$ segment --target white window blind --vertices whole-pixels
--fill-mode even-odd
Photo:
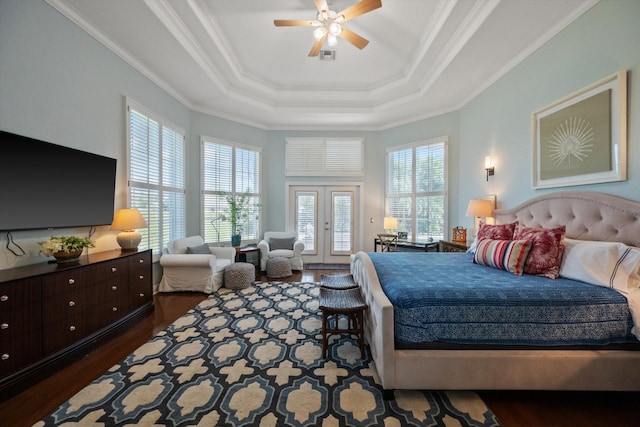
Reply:
[[[160,251],[170,240],[185,236],[185,217],[184,156],[185,134],[183,130],[157,116],[152,112],[130,100],[127,100],[128,168],[129,206],[138,208],[148,223],[148,228],[139,230],[143,237],[140,248]]]
[[[285,142],[286,176],[364,176],[364,151],[362,138],[287,138]]]
[[[428,140],[398,148],[387,149],[386,200],[385,215],[394,217],[398,219],[398,231],[406,231],[412,241],[425,241],[429,239],[444,239],[447,235],[447,209],[446,198],[447,190],[446,186],[447,180],[447,137]]]
[[[230,218],[228,198],[246,198],[250,213],[243,219],[241,226],[242,241],[257,240],[260,234],[259,225],[259,207],[261,203],[261,150],[256,147],[245,147],[235,143],[202,136],[202,146],[203,230],[203,236],[207,242],[230,242],[232,233]]]

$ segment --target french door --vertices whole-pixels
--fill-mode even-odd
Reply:
[[[298,231],[298,237],[305,242],[304,259],[305,263],[349,263],[351,254],[355,252],[355,248],[359,226],[359,186],[291,186],[289,193],[289,217],[293,227]]]

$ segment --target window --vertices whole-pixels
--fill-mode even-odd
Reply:
[[[285,146],[286,168],[286,176],[364,176],[364,154],[362,138],[286,138]]]
[[[259,207],[261,203],[260,177],[261,165],[261,152],[259,148],[243,146],[231,142],[219,140],[207,137],[202,137],[203,203],[203,236],[207,242],[230,242],[232,233],[228,200],[233,197],[237,201],[245,200],[247,208],[246,214],[242,219],[239,230],[243,241],[252,240],[258,240],[260,232],[259,227]]]
[[[139,230],[143,237],[140,248],[159,250],[167,245],[168,241],[185,236],[185,184],[184,171],[185,157],[184,152],[186,132],[132,101],[127,99],[128,172],[129,200],[129,207],[138,208],[148,223],[148,228]]]
[[[395,147],[387,150],[386,197],[386,205],[385,216],[397,217],[398,221],[398,231],[406,231],[411,241],[426,241],[430,238],[436,240],[445,238],[447,227],[447,205],[446,201],[447,187],[447,137],[442,137],[405,146],[399,148]]]

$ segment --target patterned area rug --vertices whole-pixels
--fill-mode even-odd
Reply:
[[[375,368],[367,351],[367,358],[361,360],[356,340],[346,335],[332,340],[326,360],[321,357],[321,319],[318,304],[319,286],[314,283],[257,282],[253,287],[238,291],[223,289],[211,296],[69,400],[36,425],[40,426],[73,423],[81,425],[261,426],[500,426],[495,416],[474,392],[395,391],[395,400],[384,400]]]

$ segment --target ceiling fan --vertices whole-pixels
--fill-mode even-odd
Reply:
[[[336,46],[338,35],[360,49],[363,49],[370,41],[344,27],[342,24],[358,16],[365,14],[382,6],[381,0],[362,0],[338,13],[328,9],[327,0],[314,0],[318,12],[317,19],[313,20],[274,20],[275,26],[307,26],[318,27],[312,32],[316,40],[309,53],[309,56],[317,56],[326,40],[329,46]]]

